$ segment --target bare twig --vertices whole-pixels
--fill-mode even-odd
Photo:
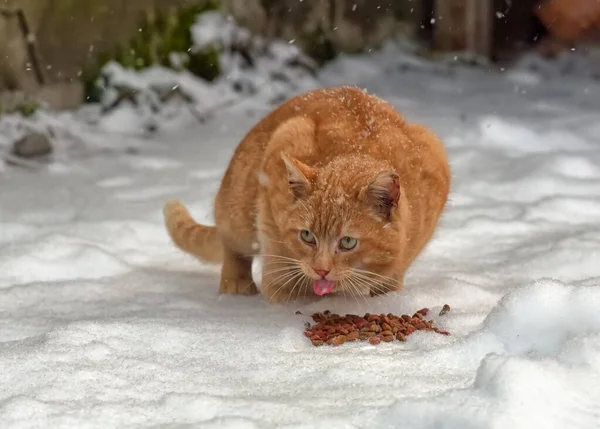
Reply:
[[[35,44],[35,36],[31,31],[23,10],[21,9],[12,10],[4,8],[0,8],[0,15],[9,18],[16,17],[18,21],[21,32],[27,47],[27,52],[38,83],[42,86],[45,82],[45,76],[44,76]]]

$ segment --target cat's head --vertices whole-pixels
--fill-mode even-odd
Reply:
[[[280,215],[279,224],[281,228],[282,240],[294,259],[298,261],[305,276],[312,280],[315,293],[322,295],[332,292],[354,295],[366,294],[370,291],[392,286],[393,281],[390,276],[401,257],[405,239],[405,233],[401,220],[401,212],[398,208],[401,200],[401,188],[398,174],[390,167],[368,157],[340,157],[323,166],[309,166],[283,153],[282,158],[288,174],[289,209]]]

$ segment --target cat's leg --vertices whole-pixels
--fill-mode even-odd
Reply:
[[[310,280],[302,272],[299,267],[291,264],[286,267],[286,264],[270,258],[265,258],[262,271],[262,280],[261,291],[264,297],[269,303],[276,304],[294,300],[302,296],[308,296],[312,290],[310,287]]]
[[[254,295],[258,293],[256,286],[252,279],[252,258],[240,255],[236,253],[224,245],[224,251],[219,294],[238,295]]]

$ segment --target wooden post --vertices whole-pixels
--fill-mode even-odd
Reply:
[[[434,48],[443,51],[466,51],[490,57],[492,48],[493,18],[492,0],[436,0],[435,4],[434,43]]]

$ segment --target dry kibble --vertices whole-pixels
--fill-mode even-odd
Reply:
[[[342,335],[338,335],[328,340],[328,344],[330,344],[336,346],[342,345],[342,344],[346,342],[346,336]]]
[[[351,331],[346,337],[346,341],[355,341],[355,340],[359,339],[360,335],[358,331]]]
[[[381,340],[380,339],[378,336],[374,336],[370,338],[369,339],[369,343],[373,345],[375,345],[379,344]]]
[[[328,310],[321,313],[315,313],[311,316],[315,324],[306,323],[304,334],[314,346],[321,346],[326,343],[332,346],[339,346],[347,342],[358,341],[367,341],[371,344],[376,345],[385,342],[392,342],[396,340],[402,342],[406,341],[406,337],[417,330],[433,331],[443,335],[451,335],[446,331],[442,331],[435,327],[432,320],[424,320],[430,309],[424,308],[414,313],[412,317],[408,315],[395,315],[391,313],[378,315],[368,313],[361,317],[357,315],[349,314],[343,316],[332,313]]]
[[[424,308],[419,310],[415,313],[421,314],[424,318],[429,313],[429,309],[428,308]]]
[[[379,316],[377,315],[369,315],[367,319],[367,321],[372,322],[380,321],[379,320]]]
[[[420,321],[420,322],[413,324],[414,328],[417,330],[423,330],[427,329],[427,324],[423,323],[425,322]]]
[[[439,316],[443,316],[444,315],[450,311],[450,306],[448,304],[444,304],[443,308],[442,309],[439,314]]]

